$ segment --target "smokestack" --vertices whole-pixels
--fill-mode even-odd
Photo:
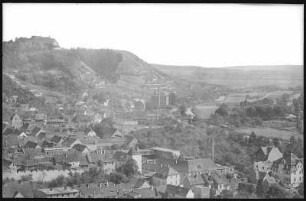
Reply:
[[[212,160],[214,163],[214,151],[215,153],[214,146],[214,136],[212,139]]]

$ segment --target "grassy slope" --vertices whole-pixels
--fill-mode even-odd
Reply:
[[[249,87],[261,85],[271,85],[283,87],[285,88],[289,87],[300,86],[303,84],[303,66],[296,66],[292,65],[284,66],[244,66],[238,67],[216,68],[207,68],[188,66],[176,66],[154,65],[159,70],[174,76],[187,79],[188,80],[199,81],[203,81],[208,83],[226,85],[234,87],[240,87],[245,86]]]

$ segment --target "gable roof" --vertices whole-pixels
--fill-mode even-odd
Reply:
[[[129,159],[130,155],[127,153],[120,151],[116,151],[114,155],[113,153],[113,159],[114,159],[120,162],[124,162]]]
[[[71,148],[77,150],[79,151],[82,152],[87,148],[87,146],[80,144],[76,144]]]
[[[141,198],[161,198],[161,197],[156,190],[156,189],[147,188],[143,188],[141,189],[136,189],[135,192],[140,194],[141,196]]]
[[[69,137],[65,139],[62,143],[63,146],[71,147],[70,146],[78,139]]]
[[[7,135],[14,134],[14,129],[9,127],[5,129],[3,133],[3,135]]]
[[[211,175],[215,183],[216,182],[218,184],[229,184],[229,182],[225,175],[221,174],[216,173],[218,172],[215,172],[211,173]]]
[[[283,155],[279,150],[277,147],[273,147],[270,151],[268,155],[268,159],[266,160],[271,161],[272,161],[272,162],[277,160],[283,157]]]
[[[51,148],[55,146],[55,144],[51,142],[47,141],[44,140],[41,146],[43,148]]]
[[[27,130],[30,124],[31,123],[23,123],[23,127],[22,125],[21,130]]]
[[[181,196],[186,197],[188,193],[191,190],[183,187],[171,185],[167,185],[166,192],[172,194]]]
[[[27,142],[24,146],[24,148],[36,148],[37,145],[39,145],[35,142],[31,141],[27,141]]]
[[[16,192],[20,193],[23,197],[28,198],[34,198],[33,190],[32,186],[30,182],[23,182],[20,184],[16,182],[11,182],[13,183],[8,183],[3,186],[3,190],[2,193],[3,197],[13,197],[15,192]]]
[[[55,144],[59,143],[62,138],[61,136],[55,135],[51,138],[50,142],[57,143]]]
[[[187,175],[186,180],[187,178],[191,186],[197,185],[204,184],[204,182],[202,176],[198,174],[194,175],[196,176],[188,176]]]
[[[43,129],[42,128],[36,127],[35,128],[31,130],[31,134],[32,136],[36,136],[38,132],[39,132]]]

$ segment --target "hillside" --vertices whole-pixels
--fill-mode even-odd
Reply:
[[[85,90],[104,90],[112,89],[113,93],[119,94],[124,93],[131,94],[132,91],[137,93],[148,92],[152,92],[152,85],[171,89],[172,80],[169,76],[161,72],[135,55],[127,51],[103,49],[86,49],[82,48],[74,49],[64,49],[60,47],[56,40],[48,37],[42,37],[34,36],[30,38],[17,38],[15,41],[3,42],[3,71],[8,75],[15,77],[14,79],[26,86],[34,85],[47,90],[59,92],[63,94],[79,94]]]
[[[299,86],[303,86],[303,66],[292,65],[280,66],[241,66],[237,67],[215,68],[207,68],[191,66],[173,66],[159,65],[153,64],[157,69],[175,77],[182,78],[189,80],[198,81],[203,81],[207,83],[225,85],[235,88],[240,87],[250,87],[267,85],[268,86],[275,86],[285,88]]]

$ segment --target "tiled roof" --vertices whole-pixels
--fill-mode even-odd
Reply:
[[[211,175],[215,182],[219,184],[229,184],[229,182],[225,175],[216,173],[217,172],[213,172],[212,174],[211,172]]]
[[[197,185],[204,184],[203,177],[202,179],[201,175],[197,174],[194,176],[188,176],[187,178],[189,181],[191,186],[192,185]]]
[[[145,189],[136,189],[135,192],[140,194],[141,196],[141,198],[161,198],[161,197],[158,193],[156,189],[147,188]]]
[[[58,143],[59,143],[62,138],[62,137],[55,135],[54,135],[50,141],[57,144]]]
[[[20,184],[16,182],[11,182],[13,183],[8,183],[3,186],[2,193],[3,197],[13,197],[13,196],[16,191],[22,195],[26,198],[32,198],[34,197],[33,190],[32,186],[30,182],[24,182]]]
[[[24,148],[35,148],[38,144],[34,142],[30,141],[28,141],[24,146]]]
[[[31,134],[32,136],[36,136],[36,134],[42,129],[38,127],[34,127],[36,128],[32,129]]]
[[[43,148],[51,148],[55,146],[55,144],[51,142],[47,141],[43,141],[42,145],[40,146]]]
[[[188,193],[190,189],[185,188],[183,187],[171,185],[167,185],[166,193],[167,192],[171,194],[178,195],[185,197],[186,197],[186,196]]]
[[[272,147],[268,155],[268,159],[266,160],[271,161],[275,161],[283,157],[283,155],[279,150],[277,147],[273,147],[273,149]]]
[[[83,152],[87,147],[84,145],[79,144],[75,144],[72,148],[73,149],[75,149],[81,152]]]
[[[6,128],[3,133],[3,135],[7,135],[14,134],[14,129],[12,128]]]
[[[68,147],[72,145],[77,139],[75,138],[69,138],[69,137],[65,139],[62,143],[63,146],[67,146]]]

